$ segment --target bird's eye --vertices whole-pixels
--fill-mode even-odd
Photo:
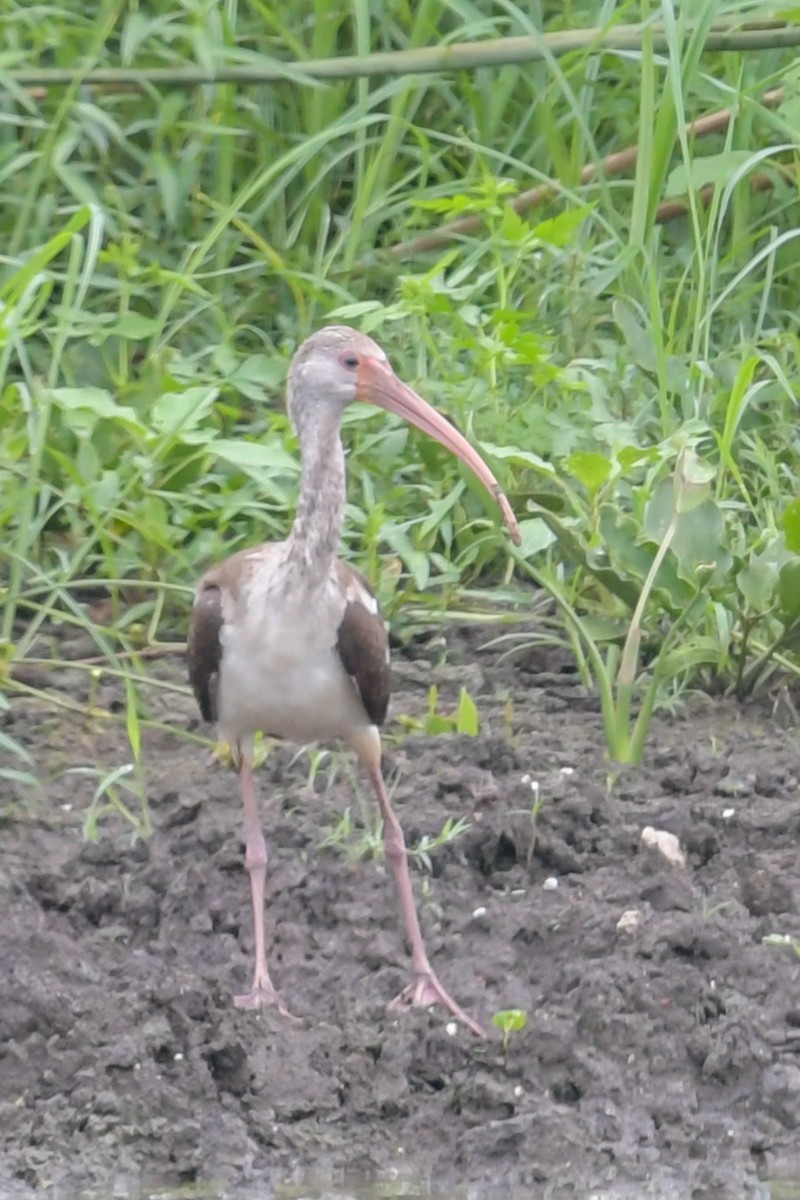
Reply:
[[[340,361],[343,366],[349,369],[356,369],[359,365],[359,359],[356,353],[352,352],[344,352],[340,357]]]

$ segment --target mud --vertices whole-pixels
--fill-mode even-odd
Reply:
[[[310,1176],[327,1180],[375,1176],[489,1195],[742,1197],[760,1195],[759,1177],[800,1177],[800,956],[763,940],[773,933],[800,935],[798,736],[784,709],[691,696],[673,716],[656,719],[644,767],[610,776],[599,713],[564,658],[530,649],[508,662],[474,633],[421,645],[398,663],[393,714],[420,717],[435,679],[446,711],[466,683],[481,712],[480,736],[408,734],[395,720],[389,727],[387,770],[409,844],[439,834],[447,818],[464,818],[469,830],[415,864],[414,879],[429,949],[443,981],[472,1015],[489,1025],[498,1010],[525,1010],[526,1029],[482,1043],[435,1011],[386,1015],[385,1004],[409,978],[395,896],[382,859],[371,854],[372,807],[344,752],[314,760],[286,745],[271,752],[260,772],[271,861],[268,898],[273,976],[299,1021],[236,1011],[230,995],[249,983],[251,927],[235,776],[200,747],[168,732],[198,729],[189,696],[154,692],[150,714],[166,727],[145,736],[145,778],[155,833],[137,842],[120,816],[107,816],[96,844],[82,840],[81,824],[98,779],[71,769],[110,770],[130,758],[124,729],[19,700],[7,728],[33,755],[42,790],[36,795],[4,785],[0,801],[0,1194],[9,1197],[99,1187],[109,1193],[168,1179],[244,1188]],[[645,825],[677,834],[688,862],[677,868],[640,842]],[[85,675],[61,676],[64,695],[85,696]],[[97,701],[120,706],[113,681],[103,681]],[[180,679],[181,665],[157,663],[153,673]]]

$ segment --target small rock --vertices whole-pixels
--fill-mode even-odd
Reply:
[[[728,776],[719,780],[714,786],[713,790],[716,795],[732,799],[744,797],[752,794],[755,786],[755,775],[748,775],[744,777]]]
[[[642,830],[641,839],[643,845],[650,849],[657,849],[673,866],[686,867],[686,858],[678,839],[674,834],[664,830],[657,830],[649,825]]]
[[[623,933],[632,933],[643,923],[643,914],[641,910],[635,909],[630,909],[623,912],[616,925],[617,931]]]

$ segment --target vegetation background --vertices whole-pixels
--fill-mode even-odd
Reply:
[[[507,541],[485,496],[436,445],[366,407],[346,414],[350,493],[344,552],[370,576],[398,637],[433,623],[502,616],[511,650],[536,638],[569,644],[586,679],[601,690],[610,755],[623,761],[640,757],[653,704],[675,704],[688,686],[735,690],[741,697],[796,675],[800,601],[797,387],[798,242],[797,169],[800,128],[796,12],[737,2],[512,4],[511,0],[299,0],[113,0],[98,4],[9,2],[0,18],[0,578],[0,700],[6,709],[18,693],[126,722],[135,763],[148,713],[149,656],[182,639],[192,584],[205,565],[241,546],[287,533],[298,476],[297,446],[280,401],[287,363],[299,340],[325,321],[352,322],[381,339],[401,373],[482,446],[516,507],[525,536],[519,553]],[[303,75],[304,60],[512,37],[540,37],[540,58],[522,63],[320,82]],[[285,62],[284,78],[267,83],[130,81],[143,68],[273,67]],[[1,773],[19,785],[36,776],[11,727],[0,731]],[[749,33],[738,50],[708,49],[714,28],[773,17],[783,26]],[[592,33],[567,54],[539,34],[598,29],[607,38],[637,24],[624,49],[604,48]],[[85,706],[50,685],[67,658],[91,678]],[[100,673],[124,681],[126,704],[116,718],[93,702]],[[414,239],[465,213],[480,220],[426,250]],[[64,81],[43,85],[14,72],[60,67]],[[724,109],[703,128],[687,124]]]

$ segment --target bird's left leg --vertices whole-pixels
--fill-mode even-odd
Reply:
[[[408,1007],[427,1007],[437,1004],[445,1008],[461,1021],[477,1036],[486,1037],[486,1033],[479,1024],[472,1019],[450,995],[439,981],[429,962],[420,926],[411,883],[406,846],[402,829],[390,803],[381,768],[381,749],[378,731],[373,725],[357,739],[353,739],[354,746],[375,790],[383,819],[385,852],[394,876],[399,895],[403,920],[411,948],[413,979],[389,1005],[390,1010]]]
[[[242,753],[239,765],[240,788],[244,812],[245,848],[245,865],[250,877],[255,947],[254,975],[250,992],[233,997],[236,1007],[247,1009],[258,1009],[274,1005],[282,1015],[290,1016],[271,980],[267,966],[264,909],[264,902],[267,853],[259,812],[257,791],[252,763],[248,753]]]

